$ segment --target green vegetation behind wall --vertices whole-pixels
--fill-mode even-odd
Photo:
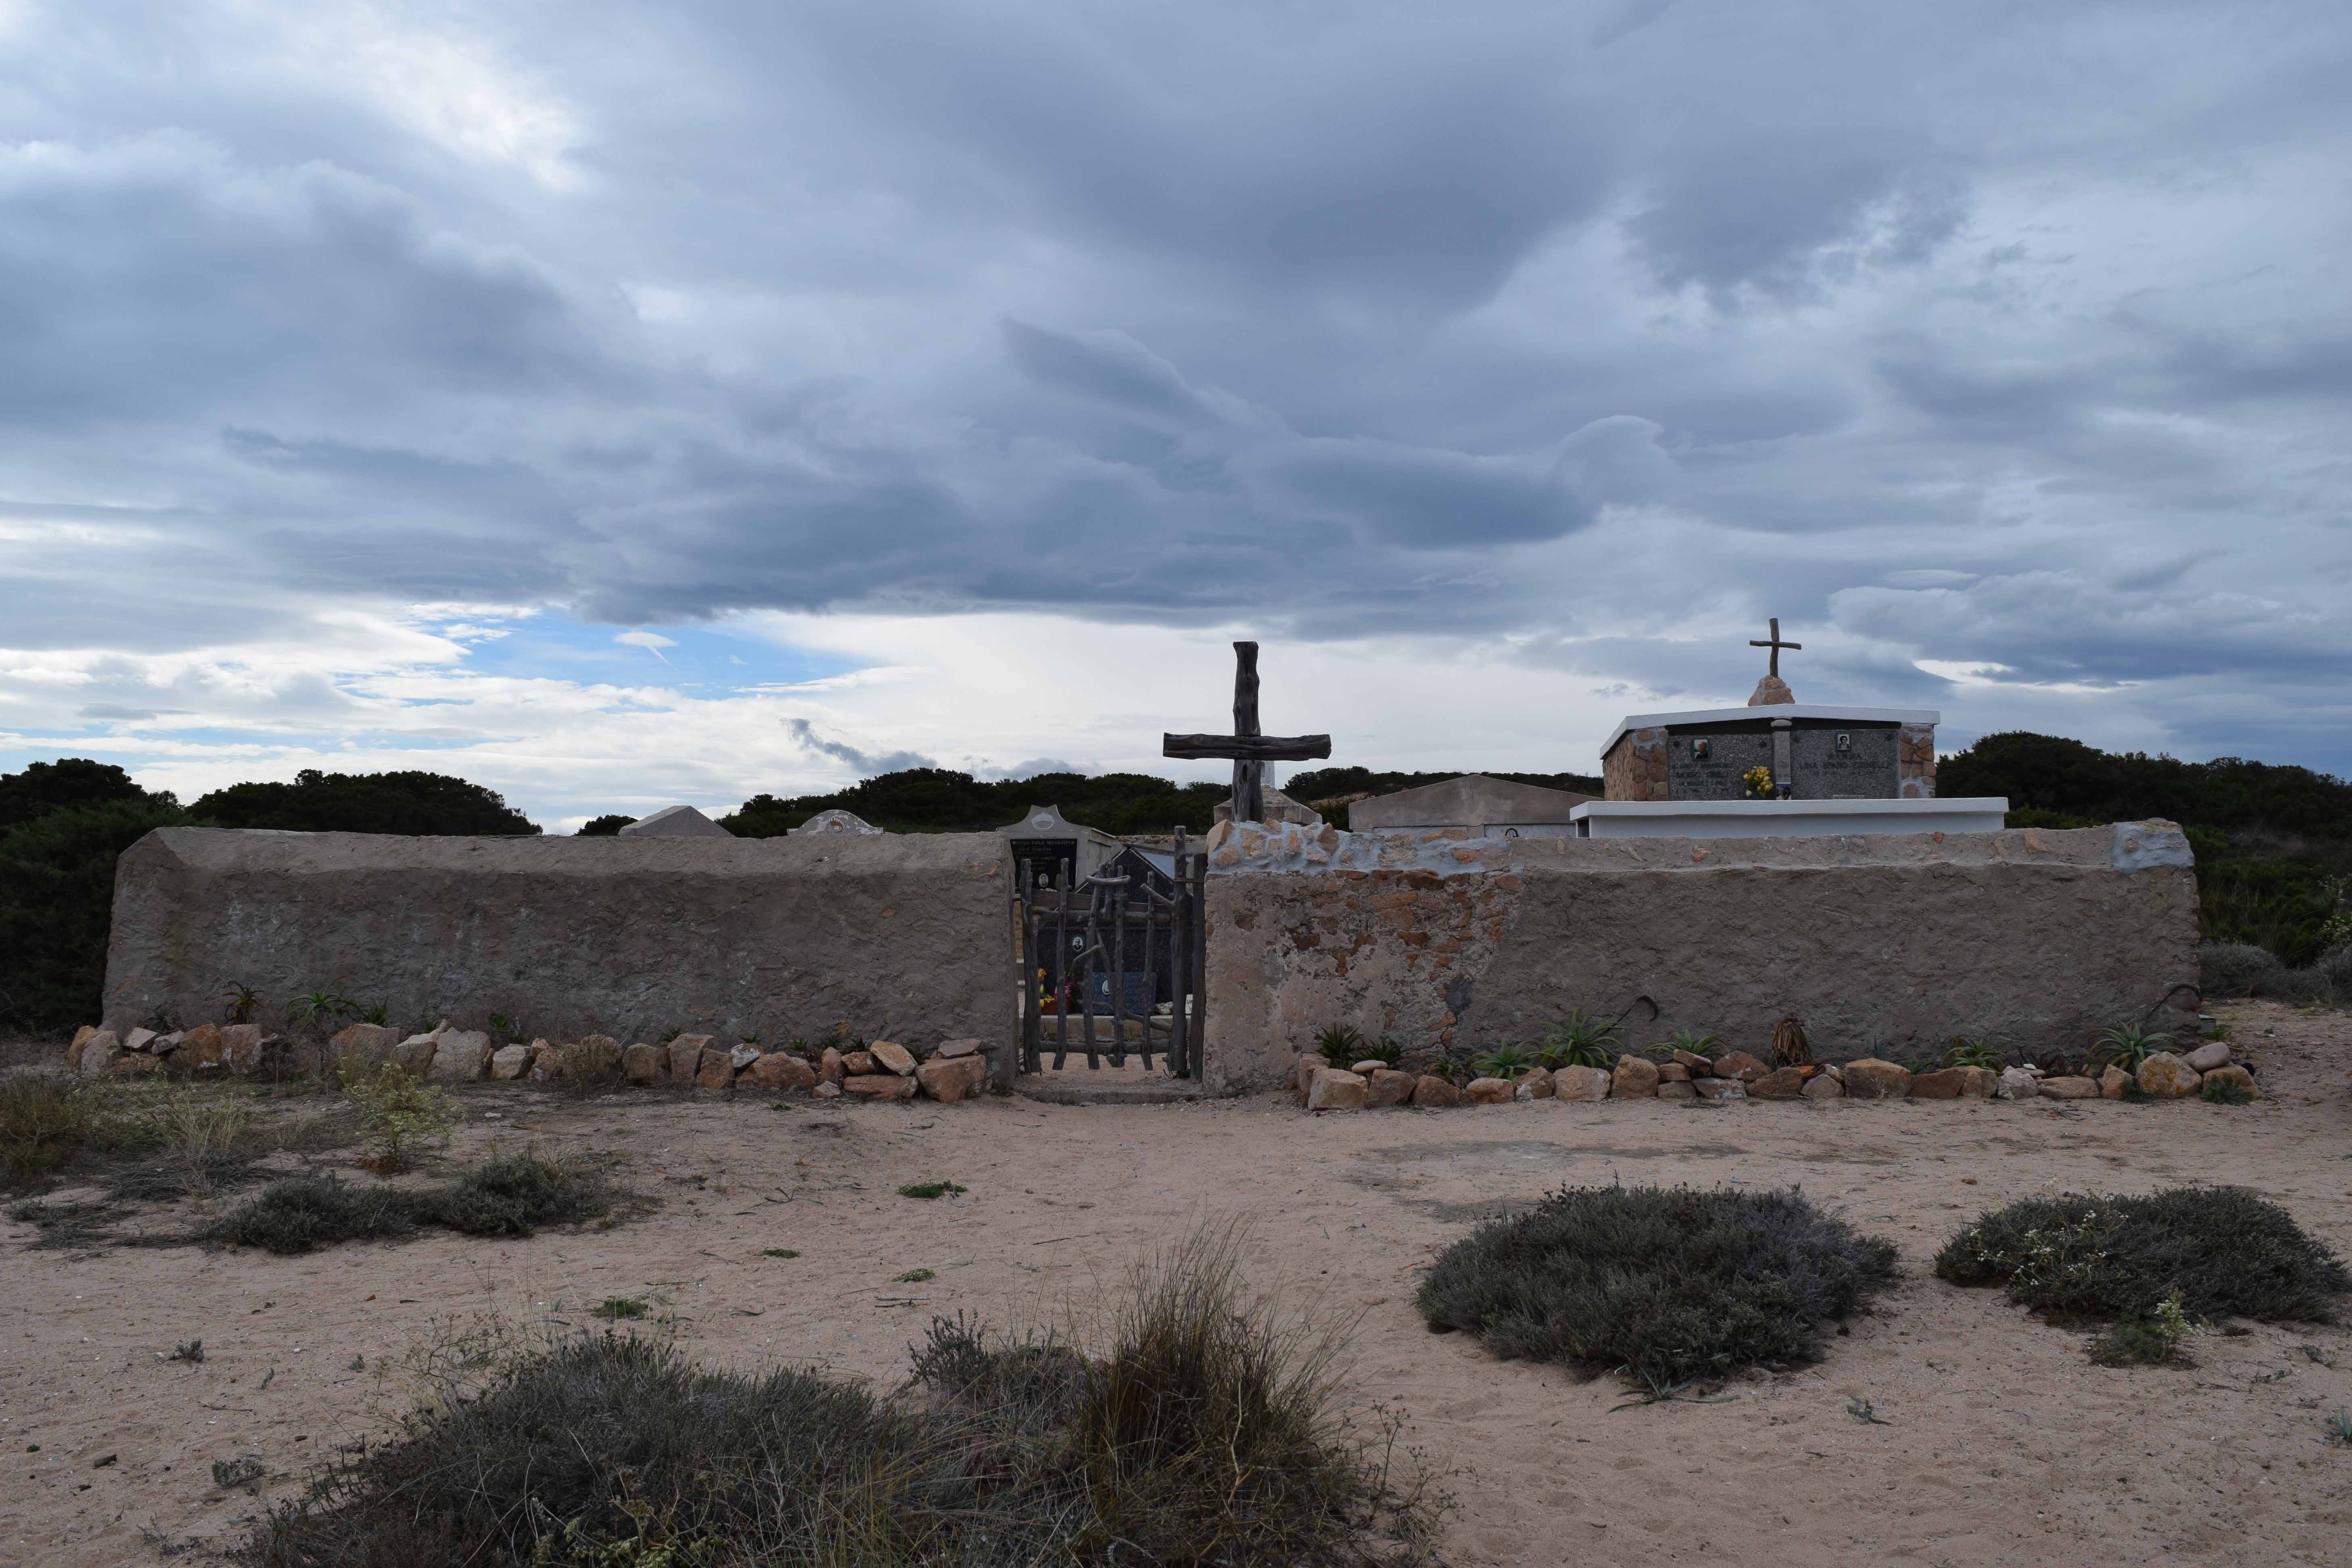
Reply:
[[[2201,763],[2141,753],[2110,753],[2067,738],[2017,731],[1990,735],[1938,763],[1937,793],[1946,796],[2006,795],[2011,826],[2072,827],[2159,816],[2183,824],[2197,853],[2202,932],[2207,941],[2254,942],[2299,968],[2352,935],[2352,919],[2330,931],[2330,922],[2347,913],[2346,891],[2352,887],[2352,783],[2303,767],[2222,758]]]

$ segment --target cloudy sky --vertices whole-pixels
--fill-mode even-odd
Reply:
[[[1767,615],[1807,646],[1784,667],[1802,700],[1940,708],[1948,746],[2000,728],[2352,770],[2345,686],[2352,553],[2352,9],[2342,5],[1713,0],[1132,5],[0,0],[0,764],[90,754],[183,794],[305,768],[435,767],[494,785],[553,829],[599,812],[826,788],[886,766],[1155,768],[1160,730],[1223,727],[1234,636],[1264,642],[1268,728],[1333,731],[1336,763],[1585,770],[1620,713],[1743,700]]]

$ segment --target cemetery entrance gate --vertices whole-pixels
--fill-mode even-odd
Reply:
[[[1015,841],[1013,903],[1021,966],[1020,1071],[1040,1072],[1049,1054],[1057,1071],[1074,1051],[1097,1068],[1106,1055],[1116,1068],[1138,1052],[1147,1071],[1160,1055],[1170,1077],[1200,1081],[1204,1022],[1206,850],[1195,847],[1180,827],[1170,853],[1130,846],[1081,880],[1074,855],[1024,854]]]

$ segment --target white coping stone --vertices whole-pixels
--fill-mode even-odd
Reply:
[[[1675,712],[1630,715],[1620,721],[1600,751],[1604,759],[1628,731],[1737,721],[1800,719],[1835,721],[1887,723],[1932,727],[1940,723],[1940,710],[1881,709],[1834,705],[1796,703]]]
[[[662,809],[621,828],[619,837],[733,837],[730,833],[689,805],[678,805]]]
[[[1589,837],[1757,837],[1944,833],[1990,833],[2003,828],[2009,803],[2005,797],[1903,799],[1597,802],[1575,807],[1570,815]]]

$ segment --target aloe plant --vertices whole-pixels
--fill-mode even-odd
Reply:
[[[2134,1073],[2150,1057],[2168,1049],[2175,1038],[2168,1033],[2147,1031],[2137,1025],[2126,1025],[2101,1032],[2089,1054],[2089,1065],[2096,1067],[2112,1065]]]
[[[1565,1067],[1610,1068],[1622,1050],[1615,1021],[1591,1018],[1579,1011],[1549,1026],[1537,1057],[1541,1066],[1555,1070]]]
[[[1504,1043],[1494,1047],[1472,1063],[1480,1076],[1507,1080],[1516,1079],[1538,1065],[1536,1057],[1524,1047],[1516,1043]]]
[[[1316,1049],[1332,1066],[1344,1069],[1359,1059],[1364,1059],[1365,1042],[1360,1032],[1350,1026],[1339,1025],[1324,1027],[1316,1034]]]
[[[1402,1059],[1403,1055],[1402,1047],[1391,1039],[1384,1037],[1376,1042],[1360,1044],[1360,1059],[1377,1060],[1393,1069]]]
[[[1949,1067],[1969,1067],[1999,1071],[2008,1065],[2003,1053],[1982,1038],[1963,1037],[1954,1041],[1943,1058],[1944,1065]]]

